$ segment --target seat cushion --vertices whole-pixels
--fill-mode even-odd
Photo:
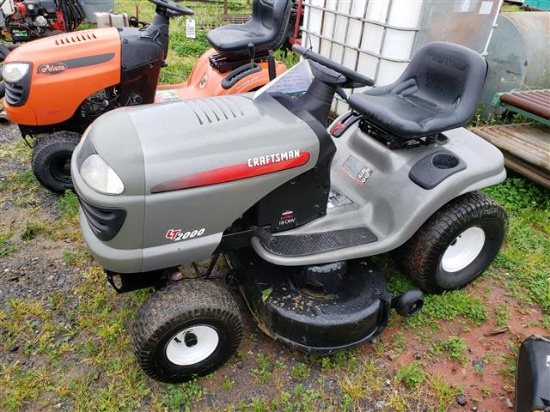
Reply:
[[[248,44],[253,43],[255,47],[255,52],[261,54],[266,52],[271,49],[275,49],[279,47],[277,34],[262,25],[251,21],[245,24],[233,24],[217,28],[207,33],[207,38],[211,45],[222,55],[231,55],[241,57],[248,57]]]
[[[371,89],[363,93],[350,95],[349,105],[362,116],[365,121],[403,140],[432,135],[467,124],[474,114],[481,95],[487,71],[487,65],[483,57],[474,51],[463,46],[442,42],[432,42],[420,49],[400,77],[392,84]]]
[[[366,121],[375,125],[401,138],[416,138],[431,134],[440,129],[441,125],[448,125],[449,117],[452,116],[452,111],[445,110],[435,105],[428,101],[414,95],[404,96],[389,94],[372,96],[367,94],[352,94],[349,99],[350,106],[362,116]]]

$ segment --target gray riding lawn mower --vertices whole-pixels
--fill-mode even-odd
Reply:
[[[138,362],[148,375],[160,381],[177,382],[210,373],[229,359],[238,347],[242,333],[240,312],[231,292],[208,279],[221,254],[229,265],[227,281],[241,292],[258,326],[270,336],[306,352],[323,355],[371,340],[385,329],[392,308],[409,317],[421,309],[424,295],[416,288],[396,297],[388,293],[385,276],[370,258],[389,252],[407,275],[424,291],[438,293],[464,287],[480,275],[493,261],[505,237],[507,217],[499,205],[477,190],[506,179],[501,152],[463,127],[475,113],[488,67],[482,56],[465,47],[436,41],[421,49],[395,83],[348,96],[349,110],[326,128],[331,102],[338,89],[373,85],[372,80],[302,47],[294,46],[304,61],[253,94],[223,96],[114,110],[101,116],[87,129],[72,158],[72,176],[81,204],[80,220],[82,233],[93,256],[105,269],[109,280],[119,293],[150,286],[157,291],[140,307],[132,335]],[[172,280],[179,266],[212,258],[201,279]]]

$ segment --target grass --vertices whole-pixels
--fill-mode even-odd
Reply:
[[[541,311],[543,318],[532,318],[533,325],[550,329],[550,268],[549,257],[550,211],[549,192],[512,173],[505,182],[484,191],[503,205],[511,218],[505,246],[488,272],[472,286],[456,292],[427,296],[423,311],[414,318],[400,318],[392,315],[388,331],[374,342],[320,358],[294,352],[282,344],[272,342],[254,328],[245,338],[251,349],[239,352],[238,358],[245,366],[235,372],[233,359],[223,371],[182,384],[170,385],[154,382],[144,376],[133,357],[129,330],[138,307],[148,296],[148,290],[118,296],[106,283],[103,271],[94,263],[81,239],[78,227],[78,199],[71,191],[55,199],[54,220],[41,220],[40,210],[45,194],[29,170],[9,174],[0,180],[0,205],[7,210],[12,207],[24,208],[29,214],[12,226],[3,220],[0,229],[0,258],[8,260],[20,253],[16,242],[19,237],[32,245],[44,241],[61,242],[71,248],[59,251],[59,260],[82,275],[76,288],[53,293],[45,299],[13,298],[6,294],[0,295],[0,350],[14,362],[0,361],[0,410],[149,411],[237,410],[248,411],[371,410],[406,411],[422,404],[428,411],[448,410],[465,388],[458,387],[451,377],[435,375],[430,368],[431,363],[444,362],[462,368],[469,368],[467,344],[460,333],[490,324],[507,326],[516,313],[503,302],[489,312],[484,303],[485,282],[492,280],[501,287],[506,295],[521,302],[523,309]],[[163,69],[161,81],[167,83],[183,82],[197,57],[208,47],[204,31],[199,31],[197,40],[190,40],[181,35],[184,21],[178,18],[173,25],[168,67]],[[496,367],[504,382],[509,383],[513,377],[518,336],[510,336],[508,351],[501,356],[481,355],[485,368]],[[30,163],[30,150],[21,139],[0,145],[0,161],[20,166]],[[389,274],[390,289],[397,294],[413,285],[395,270],[390,259],[383,262]],[[413,343],[427,349],[420,359],[405,358],[411,345],[411,334],[415,339]],[[140,1],[140,15],[144,20],[151,11],[149,3]],[[271,347],[287,352],[283,357],[264,350]],[[483,393],[488,396],[492,390],[484,385]],[[134,2],[123,3],[132,12]],[[242,0],[236,10],[243,10],[246,5]],[[193,2],[197,11],[205,3]],[[288,57],[287,64],[292,65],[296,58]],[[472,373],[486,373],[471,367]]]
[[[418,386],[424,383],[426,379],[426,373],[424,369],[420,363],[416,362],[415,363],[411,363],[401,368],[398,373],[397,377],[406,387],[410,388]]]
[[[461,338],[457,336],[449,336],[448,338],[436,340],[432,343],[432,350],[433,354],[438,355],[442,353],[446,353],[449,358],[459,361],[461,363],[465,363],[467,359],[464,353],[467,348],[465,341]]]
[[[550,323],[550,259],[550,245],[548,241],[550,230],[550,199],[548,191],[515,174],[510,174],[507,180],[500,185],[486,189],[486,193],[501,203],[508,212],[510,220],[506,243],[505,247],[495,262],[494,267],[501,270],[506,278],[510,294],[519,293],[526,302],[533,302],[539,305],[545,313],[543,321],[547,328]]]
[[[497,325],[506,324],[513,314],[503,303],[493,312],[487,312],[476,287],[437,296],[428,296],[424,310],[416,318],[391,318],[398,332],[374,343],[366,356],[362,347],[319,358],[295,354],[293,363],[285,363],[270,353],[241,353],[240,358],[250,365],[247,373],[255,388],[265,388],[259,393],[243,392],[242,380],[235,375],[222,375],[217,385],[209,377],[178,385],[168,385],[152,382],[144,377],[132,356],[128,330],[139,305],[147,296],[146,290],[119,296],[106,286],[103,272],[78,250],[62,254],[64,262],[83,271],[82,281],[70,295],[55,294],[46,302],[21,299],[13,299],[0,304],[0,328],[3,337],[1,346],[6,352],[18,345],[16,352],[29,358],[41,358],[41,364],[30,370],[18,364],[1,364],[0,369],[0,410],[12,411],[27,408],[47,408],[61,404],[75,411],[94,410],[185,410],[299,411],[318,410],[353,411],[379,407],[383,410],[407,411],[415,404],[433,405],[431,410],[446,411],[463,391],[446,377],[434,375],[429,368],[429,362],[455,362],[464,366],[466,350],[462,337],[434,327],[435,324],[462,324],[464,328],[474,328],[492,319]],[[547,273],[543,254],[548,252],[546,246],[540,239],[549,229],[542,216],[547,207],[543,191],[522,178],[511,176],[511,183],[492,189],[498,198],[513,199],[521,189],[521,208],[503,201],[511,216],[511,232],[517,234],[517,239],[509,240],[488,277],[505,278],[504,284],[511,294],[518,292],[529,298],[528,305],[539,307],[549,314],[544,298],[545,285],[521,280],[519,268],[524,267],[522,276],[537,279],[536,272]],[[397,360],[408,347],[406,334],[412,331],[422,340],[429,342],[435,328],[442,337],[432,341],[429,352],[421,359],[396,368],[391,376],[387,365],[388,353],[393,352]],[[76,225],[77,199],[70,192],[58,199],[56,209],[64,226]],[[514,369],[513,355],[501,359],[487,358],[484,364],[497,366],[504,379],[510,379]],[[210,408],[203,402],[221,391],[233,399],[233,403]],[[396,272],[390,279],[392,289],[401,290],[411,285]],[[14,232],[3,231],[0,240],[6,246],[14,236]],[[261,348],[267,338],[255,332],[252,342]],[[43,224],[56,232],[58,222]],[[24,190],[36,190],[31,182]],[[520,245],[525,256],[514,251]],[[485,387],[484,394],[489,397],[490,389]]]
[[[7,258],[17,250],[17,246],[13,243],[10,240],[13,235],[14,234],[10,231],[6,232],[4,232],[0,233],[0,257]]]

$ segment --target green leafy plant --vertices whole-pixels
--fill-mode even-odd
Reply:
[[[25,241],[29,241],[33,239],[40,234],[47,233],[48,230],[45,224],[41,222],[28,222],[25,227],[21,235],[21,239]]]
[[[65,218],[72,219],[77,218],[79,213],[79,203],[77,195],[72,191],[67,190],[64,194],[58,201],[58,206],[61,210],[62,214]]]
[[[308,365],[304,363],[299,363],[298,365],[294,365],[291,367],[290,374],[292,377],[306,379],[310,376],[311,372],[311,371]]]
[[[432,350],[434,354],[440,354],[444,352],[452,359],[454,359],[464,364],[467,360],[463,352],[467,349],[466,344],[463,339],[457,336],[451,336],[445,339],[434,341],[432,345]]]
[[[415,362],[404,366],[398,371],[397,377],[406,387],[411,388],[417,386],[425,382],[426,377],[426,373],[424,369],[420,363]]]
[[[252,374],[258,381],[262,383],[266,383],[271,380],[272,374],[274,367],[273,363],[273,359],[271,355],[265,355],[261,353],[257,353],[256,360],[258,363],[258,367],[252,370]]]
[[[9,240],[12,236],[12,232],[2,232],[4,233],[0,233],[0,257],[7,257],[14,253],[17,249],[16,245]]]
[[[176,385],[168,386],[166,393],[164,396],[163,403],[167,406],[171,408],[171,410],[176,410],[191,411],[191,403],[200,399],[204,396],[204,389],[195,379],[180,385]]]

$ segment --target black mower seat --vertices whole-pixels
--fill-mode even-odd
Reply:
[[[434,42],[428,44],[418,51],[400,77],[392,84],[371,89],[363,93],[352,94],[349,98],[350,107],[358,112],[366,122],[404,141],[410,139],[431,135],[467,124],[475,113],[485,81],[487,70],[487,63],[478,53],[464,46],[443,42]]]
[[[239,59],[249,57],[248,45],[251,43],[255,46],[255,53],[258,55],[266,54],[270,50],[276,50],[283,44],[288,27],[292,5],[292,0],[253,0],[252,18],[244,24],[231,24],[220,27],[208,32],[207,38],[213,48],[217,50],[219,54],[229,59]]]

